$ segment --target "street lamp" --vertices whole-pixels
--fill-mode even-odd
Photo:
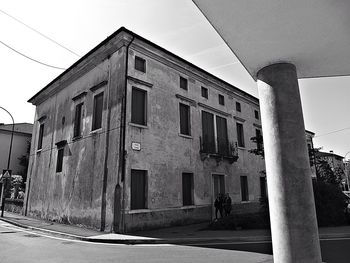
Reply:
[[[9,170],[11,157],[12,145],[13,140],[14,126],[14,119],[10,113],[9,111],[8,111],[4,108],[0,106],[1,109],[7,112],[10,116],[12,120],[12,127],[10,143],[8,158],[7,166],[7,170]],[[2,191],[1,198],[2,196],[1,205],[1,217],[3,217],[5,205],[5,191],[6,187],[7,179],[5,179],[3,184],[2,185]]]

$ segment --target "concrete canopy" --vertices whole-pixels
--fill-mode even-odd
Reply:
[[[193,0],[198,7],[255,80],[257,72],[262,68],[271,64],[282,62],[293,63],[297,69],[298,78],[306,78],[350,75],[350,0],[339,0],[333,1],[325,0],[224,0]]]

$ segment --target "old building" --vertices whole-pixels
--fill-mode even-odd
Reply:
[[[127,232],[132,230],[209,220],[213,217],[213,201],[218,193],[230,193],[235,211],[252,211],[258,209],[260,196],[266,196],[266,188],[263,159],[248,151],[260,146],[249,139],[261,134],[259,103],[258,99],[231,85],[123,27],[110,36],[55,79],[29,100],[36,109],[27,185],[31,188],[27,191],[25,212],[29,215],[111,231]]]
[[[10,168],[12,170],[12,174],[17,175],[25,175],[27,167],[24,163],[21,163],[20,159],[24,156],[28,157],[29,153],[29,149],[30,143],[32,136],[33,124],[27,123],[15,123],[14,128],[12,147],[11,153]],[[0,173],[2,173],[2,170],[7,168],[12,129],[12,124],[5,124],[1,123],[0,126]]]

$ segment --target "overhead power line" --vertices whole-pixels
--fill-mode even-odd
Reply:
[[[32,58],[18,51],[5,43],[1,41],[0,42],[2,44],[13,51],[26,58],[42,65],[53,68],[63,70],[65,70],[65,68],[58,67],[47,64],[40,61]]]
[[[32,27],[18,19],[4,11],[0,9],[0,13],[1,12],[14,20],[28,28],[33,31],[50,41],[63,48],[64,49],[77,56],[80,58],[81,56],[75,52],[61,44],[53,39],[49,37]]]
[[[333,131],[323,134],[316,136],[313,138],[318,138],[319,137],[328,135],[342,131],[350,129],[350,127],[347,127],[345,128]]]

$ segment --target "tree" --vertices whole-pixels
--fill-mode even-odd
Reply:
[[[344,171],[339,167],[333,169],[328,162],[320,157],[317,153],[321,148],[314,149],[310,148],[308,149],[310,166],[316,165],[315,166],[317,180],[313,182],[313,187],[317,217],[317,219],[319,226],[343,225],[346,221],[346,216],[344,212],[347,205],[346,200],[346,196],[342,193],[341,186],[341,180],[344,175]],[[261,135],[260,137],[252,137],[251,140],[256,143],[257,147],[248,151],[251,153],[260,156],[264,159],[263,139]],[[263,211],[268,212],[268,204],[267,199],[261,202]],[[260,171],[264,173],[266,171]]]

